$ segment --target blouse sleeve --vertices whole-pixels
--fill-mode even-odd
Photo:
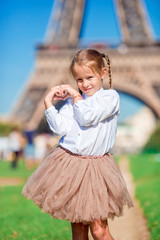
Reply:
[[[72,119],[72,116],[71,107],[69,103],[69,101],[67,101],[67,103],[61,108],[59,112],[58,111],[54,106],[49,107],[45,112],[46,118],[50,128],[56,135],[63,136],[67,134],[68,131],[69,133],[71,126],[73,117]]]
[[[99,122],[103,121],[112,116],[120,113],[120,99],[118,93],[114,90],[105,90],[99,95],[89,97],[85,100],[81,100],[76,102],[74,105],[74,112],[77,120],[82,127],[86,127],[88,126],[95,125]]]

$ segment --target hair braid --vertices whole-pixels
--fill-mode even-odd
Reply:
[[[111,66],[110,60],[107,54],[106,56],[105,54],[105,58],[107,62],[108,68],[109,82],[109,88],[112,89],[112,79]]]

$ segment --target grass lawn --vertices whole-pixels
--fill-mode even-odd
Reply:
[[[4,161],[0,160],[0,177],[17,177],[27,179],[35,169],[35,168],[31,170],[26,170],[24,161],[22,159],[18,161],[17,168],[13,169],[12,167],[11,169],[11,162],[7,161]]]
[[[5,240],[11,239],[24,240],[38,240],[45,239],[52,240],[50,239],[58,240],[62,239],[67,240],[71,239],[71,227],[69,222],[64,220],[55,219],[51,218],[47,213],[41,213],[41,210],[30,200],[26,200],[21,194],[22,186],[12,187],[0,187],[0,230],[1,228],[0,235],[0,239]]]
[[[159,225],[160,221],[160,203],[159,205],[160,197],[160,155],[148,154],[144,154],[142,155],[133,155],[129,157],[130,165],[133,176],[133,179],[136,185],[136,198],[138,198],[140,202],[140,204],[143,210],[148,222],[148,226],[151,234],[151,240],[160,240],[160,229]]]
[[[32,201],[27,199],[21,195],[22,187],[24,186],[12,186],[0,187],[0,239],[5,240],[13,239],[22,240],[42,240],[40,239],[52,240],[50,239],[58,240],[62,239],[67,240],[71,239],[71,227],[69,222],[64,220],[54,219],[50,217],[50,215],[41,212],[41,211]],[[19,161],[17,169],[12,169],[9,162],[0,161],[0,177],[17,177],[24,178],[24,183],[31,174],[35,169],[29,170],[29,171],[25,169],[24,161]]]

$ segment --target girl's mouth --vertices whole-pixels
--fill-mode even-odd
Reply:
[[[93,88],[88,88],[83,90],[85,91],[86,92],[92,89]]]

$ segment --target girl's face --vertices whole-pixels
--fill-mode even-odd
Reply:
[[[95,93],[102,88],[102,80],[105,76],[107,71],[105,67],[104,69],[103,67],[101,75],[96,72],[93,72],[91,68],[85,66],[81,66],[77,64],[74,67],[75,77],[78,88],[84,93],[89,96],[91,96]]]

